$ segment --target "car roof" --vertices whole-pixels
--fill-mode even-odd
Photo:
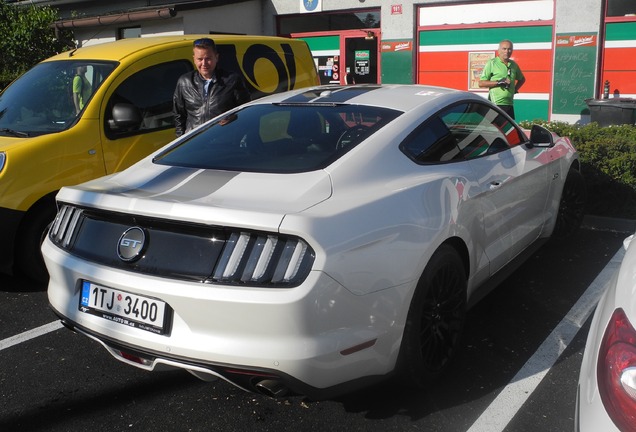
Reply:
[[[130,38],[114,41],[90,45],[61,53],[44,61],[85,59],[83,60],[102,60],[119,61],[133,54],[145,51],[151,51],[170,48],[191,47],[194,40],[201,38],[211,38],[218,44],[222,44],[230,42],[234,43],[238,43],[242,41],[249,42],[285,41],[289,43],[289,39],[271,36],[231,35],[190,34],[186,35],[159,36],[136,38]]]
[[[361,85],[339,86],[329,85],[313,87],[277,94],[259,100],[254,103],[269,103],[291,105],[357,104],[389,108],[406,112],[419,107],[440,108],[454,102],[466,100],[486,101],[483,97],[469,92],[436,86],[400,84],[380,84],[376,85]]]

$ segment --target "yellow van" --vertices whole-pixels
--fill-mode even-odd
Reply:
[[[19,270],[37,280],[44,280],[48,277],[39,250],[43,233],[56,214],[54,195],[63,186],[81,183],[125,168],[175,138],[172,98],[177,79],[182,74],[193,69],[192,42],[201,36],[215,39],[220,56],[219,67],[242,73],[254,99],[272,93],[318,84],[319,80],[311,53],[304,41],[276,37],[223,35],[185,35],[128,39],[84,47],[55,56],[40,63],[20,77],[0,94],[0,240],[0,272],[9,273]],[[73,78],[84,96],[77,109],[73,99]]]

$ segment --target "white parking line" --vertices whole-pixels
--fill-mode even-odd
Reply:
[[[50,323],[49,323],[33,329],[8,338],[0,340],[0,351],[10,347],[21,343],[56,330],[62,327],[61,321],[55,321]]]
[[[621,248],[586,290],[573,307],[516,375],[474,423],[467,432],[494,432],[503,431],[504,429],[537,387],[584,324],[594,309],[610,280],[619,266],[625,251]]]

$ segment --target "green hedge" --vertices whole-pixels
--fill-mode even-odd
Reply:
[[[592,123],[585,125],[574,125],[562,122],[554,122],[536,121],[534,122],[521,122],[522,127],[530,128],[533,123],[541,124],[550,130],[562,136],[568,136],[579,152],[582,165],[582,172],[586,180],[588,193],[587,214],[602,216],[623,218],[636,219],[636,125],[628,125],[601,127],[596,123]]]

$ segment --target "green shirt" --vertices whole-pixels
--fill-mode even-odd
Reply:
[[[84,107],[85,104],[91,95],[91,87],[90,83],[87,78],[82,75],[75,75],[73,79],[72,88],[73,93],[77,93],[79,96],[79,103],[80,109]]]
[[[494,87],[489,90],[489,99],[497,105],[513,105],[513,99],[516,92],[515,85],[517,80],[523,80],[524,76],[518,65],[512,60],[508,60],[508,65],[504,64],[500,57],[495,57],[487,62],[482,72],[480,79],[482,80],[497,81],[508,77],[508,71],[510,68],[510,73],[509,77],[511,82],[510,87],[506,89],[499,86]]]

